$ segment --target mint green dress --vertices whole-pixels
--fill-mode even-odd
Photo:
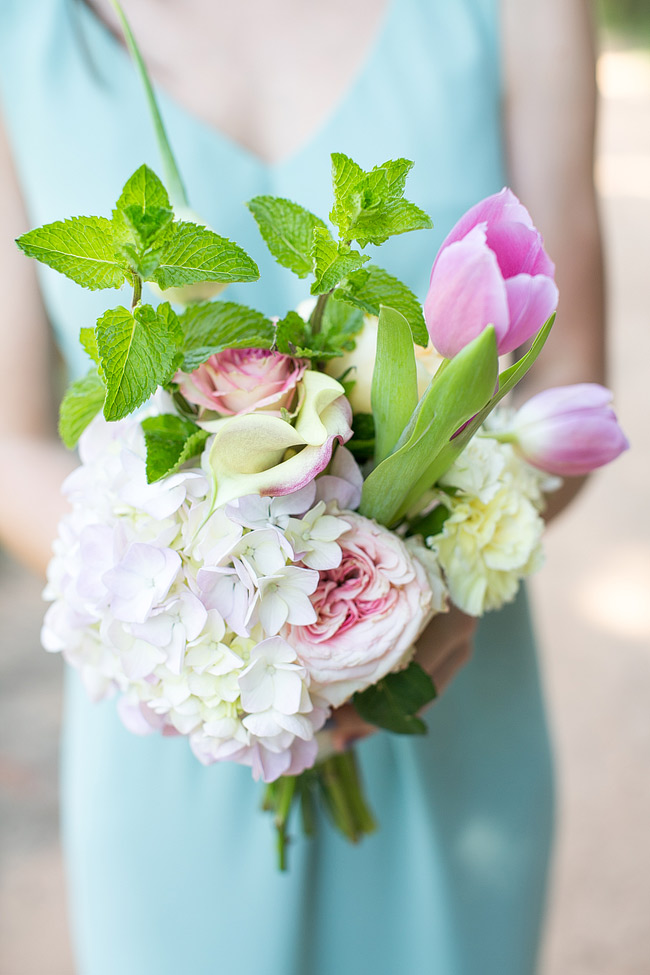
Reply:
[[[530,975],[535,969],[545,894],[552,820],[552,783],[549,750],[532,633],[524,599],[482,621],[472,661],[428,713],[429,735],[414,739],[379,733],[358,747],[365,783],[382,828],[358,847],[350,846],[324,822],[317,839],[292,843],[288,874],[276,870],[272,824],[259,810],[260,789],[246,768],[226,764],[202,767],[183,739],[135,738],[121,726],[113,700],[90,704],[73,672],[67,674],[61,812],[77,975],[402,975]],[[305,296],[303,284],[270,261],[244,202],[258,193],[288,196],[324,216],[329,210],[329,152],[345,151],[366,167],[398,155],[416,160],[408,196],[434,216],[436,230],[397,237],[382,249],[380,262],[424,296],[437,245],[463,210],[505,184],[501,134],[497,0],[392,0],[373,50],[345,96],[306,144],[280,165],[267,165],[160,93],[161,105],[195,211],[213,226],[245,247],[260,264],[263,283],[229,288],[228,297],[281,315]],[[125,179],[143,162],[161,170],[137,77],[126,54],[88,9],[74,0],[2,0],[0,7],[0,73],[4,110],[32,226],[75,214],[109,213]],[[86,368],[75,343],[80,327],[92,324],[107,304],[127,300],[119,294],[86,292],[45,268],[40,281],[53,328],[72,372]]]

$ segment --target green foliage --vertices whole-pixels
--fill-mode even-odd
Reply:
[[[59,434],[64,444],[69,448],[74,448],[84,430],[100,410],[104,402],[106,390],[102,381],[96,369],[92,369],[82,378],[73,382],[69,387],[61,404],[59,418]]]
[[[414,412],[394,452],[379,464],[364,482],[360,512],[387,526],[395,524],[436,480],[432,473],[436,458],[457,430],[483,408],[490,399],[496,384],[498,364],[494,327],[489,326],[451,360],[441,366]]]
[[[342,302],[328,301],[325,307],[320,328],[326,348],[343,351],[351,351],[355,345],[354,338],[362,329],[364,316],[362,310],[357,307],[353,307]]]
[[[374,422],[372,414],[358,413],[353,415],[352,425],[353,433],[353,437],[346,445],[347,449],[351,452],[360,465],[374,458],[375,438],[375,433]]]
[[[269,196],[259,196],[251,200],[247,205],[257,223],[263,238],[276,261],[302,278],[313,271],[313,263],[311,254],[316,227],[326,231],[324,222],[309,211],[295,203],[286,199]]]
[[[169,382],[177,364],[177,351],[182,335],[178,320],[167,303],[154,310],[150,305],[139,305],[131,312],[122,306],[109,310],[98,320],[96,334],[102,372],[107,388],[103,414],[108,421],[120,419],[132,412],[152,395],[158,386]]]
[[[189,420],[181,418],[173,414],[163,414],[147,418],[142,423],[146,446],[146,466],[147,482],[151,483],[175,472],[180,466],[201,453],[209,434]]]
[[[113,229],[110,221],[102,217],[75,217],[62,221],[58,221],[30,231],[18,238],[16,242],[27,256],[34,258],[60,272],[82,286],[92,290],[121,287],[126,277],[125,270],[116,257],[113,242]]]
[[[366,173],[348,157],[340,153],[332,153],[332,174],[335,202],[329,217],[338,228],[342,241],[355,240],[363,247],[369,244],[379,245],[391,236],[414,230],[432,228],[432,222],[425,212],[403,198],[406,176],[414,164],[406,159],[390,160]]]
[[[367,255],[363,255],[358,251],[350,249],[348,245],[335,242],[325,227],[315,229],[313,234],[314,240],[312,252],[314,267],[315,280],[311,287],[311,294],[317,295],[329,292],[345,277],[352,272],[357,270],[371,258]]]
[[[186,308],[179,318],[181,328],[183,332],[183,358],[181,367],[184,372],[191,372],[212,355],[222,351],[226,348],[269,348],[273,345],[275,329],[271,321],[259,312],[237,303],[220,301],[193,304]]]
[[[213,281],[229,283],[240,281],[253,281],[259,277],[259,271],[256,264],[239,246],[203,227],[182,221],[171,223],[166,233],[157,267],[147,279],[152,280],[162,289],[187,285],[205,281]]]
[[[424,347],[428,346],[429,338],[421,304],[413,292],[400,281],[378,266],[370,265],[349,275],[344,283],[334,291],[333,298],[353,304],[371,314],[378,315],[382,304],[401,313],[408,320],[415,343]]]
[[[94,363],[98,366],[100,365],[99,350],[98,352],[95,330],[91,328],[85,327],[80,330],[79,340],[83,348]]]
[[[354,695],[353,704],[362,719],[381,728],[400,734],[426,734],[426,724],[417,716],[417,712],[437,697],[436,690],[430,676],[413,660],[406,669],[388,675],[376,684]]]
[[[393,309],[382,306],[379,312],[376,355],[371,388],[371,399],[376,435],[375,460],[378,464],[391,453],[418,403],[418,393],[414,347],[408,322],[401,314]]]

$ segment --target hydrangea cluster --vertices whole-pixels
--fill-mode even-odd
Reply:
[[[412,654],[415,639],[444,597],[440,579],[435,599],[428,573],[396,535],[339,506],[357,506],[362,475],[341,446],[335,471],[348,470],[347,478],[327,473],[292,494],[277,497],[245,496],[215,508],[213,482],[208,468],[184,470],[148,485],[146,478],[144,438],[139,417],[108,424],[97,418],[80,439],[81,464],[63,486],[73,510],[62,520],[45,596],[51,601],[41,634],[45,648],[61,652],[80,671],[88,692],[96,699],[119,691],[118,710],[129,730],[143,734],[154,731],[188,736],[194,753],[204,764],[229,759],[251,766],[254,777],[271,781],[284,774],[295,775],[314,764],[318,748],[315,734],[324,725],[332,706],[381,678]],[[363,637],[376,621],[378,628],[372,641]]]

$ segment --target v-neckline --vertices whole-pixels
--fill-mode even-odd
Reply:
[[[382,50],[392,31],[392,22],[396,14],[397,0],[388,0],[385,10],[379,22],[366,54],[343,93],[329,108],[318,125],[288,154],[276,160],[268,160],[182,103],[162,85],[152,79],[152,83],[159,102],[163,109],[163,122],[167,111],[185,117],[213,139],[258,168],[272,173],[296,163],[333,128],[348,104],[363,85],[366,78],[380,60]],[[126,48],[103,20],[96,13],[88,3],[80,3],[90,30],[95,32],[96,38],[136,74],[136,69]],[[338,147],[329,147],[328,151],[333,151]]]

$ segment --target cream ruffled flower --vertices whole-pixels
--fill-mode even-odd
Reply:
[[[517,457],[511,447],[488,438],[477,437],[473,440],[442,480],[442,485],[456,489],[456,495],[441,495],[441,499],[451,512],[440,533],[427,539],[427,543],[436,554],[443,569],[452,600],[459,608],[473,616],[481,616],[485,611],[497,609],[514,598],[522,578],[537,570],[544,560],[541,545],[544,523],[540,515],[546,478]]]

